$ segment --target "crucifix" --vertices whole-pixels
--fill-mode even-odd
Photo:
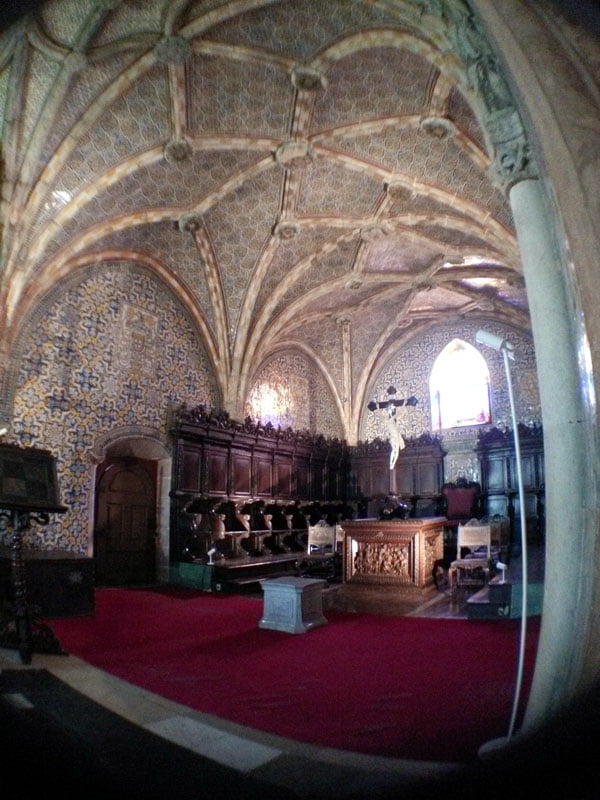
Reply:
[[[389,435],[391,447],[389,465],[390,471],[394,469],[399,453],[405,446],[405,441],[402,435],[401,430],[404,420],[404,414],[399,413],[399,409],[403,409],[416,406],[418,401],[414,395],[407,398],[396,398],[392,396],[396,394],[396,387],[390,386],[387,391],[389,399],[382,401],[371,401],[367,406],[370,411],[381,411],[386,413],[386,425]]]

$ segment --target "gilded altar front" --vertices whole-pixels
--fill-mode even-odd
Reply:
[[[444,517],[398,520],[365,520],[347,521],[343,523],[344,537],[344,584],[364,584],[374,586],[390,585],[401,588],[422,590],[433,585],[433,569],[435,561],[443,557],[443,535]]]

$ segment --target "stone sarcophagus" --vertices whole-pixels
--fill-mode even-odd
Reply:
[[[367,520],[347,521],[343,522],[344,538],[344,584],[379,586],[389,585],[399,589],[403,588],[408,591],[425,589],[434,585],[433,576],[434,561],[443,558],[443,535],[444,517],[399,520]]]

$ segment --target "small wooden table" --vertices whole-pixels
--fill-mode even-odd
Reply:
[[[326,580],[295,577],[283,577],[279,578],[260,580],[264,596],[263,615],[258,624],[260,628],[271,629],[291,633],[304,633],[316,627],[326,624],[328,620],[323,616],[322,605],[322,589],[327,584]]]

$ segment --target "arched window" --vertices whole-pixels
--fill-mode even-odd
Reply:
[[[489,373],[486,362],[479,352],[471,344],[459,339],[454,339],[441,352],[435,362],[430,377],[430,395],[432,415],[432,430],[437,431],[448,428],[489,423],[491,419],[490,412],[490,388]]]

